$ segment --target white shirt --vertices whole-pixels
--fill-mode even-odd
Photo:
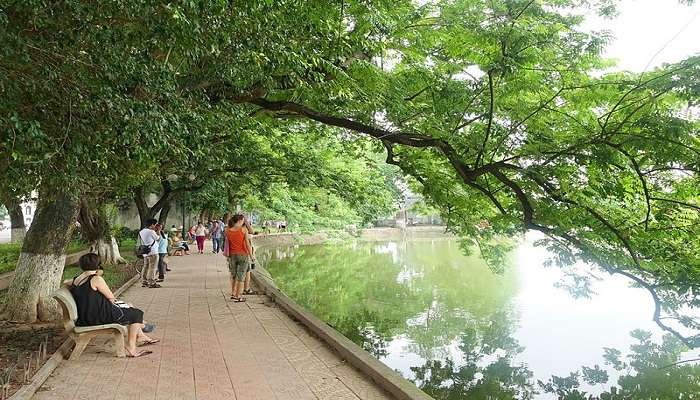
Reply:
[[[148,245],[154,244],[150,247],[150,251],[147,256],[153,255],[157,255],[159,251],[159,246],[158,242],[160,238],[158,236],[154,231],[148,228],[143,228],[139,233],[141,244]]]
[[[201,227],[197,227],[195,231],[195,236],[206,236],[207,229],[203,226]]]

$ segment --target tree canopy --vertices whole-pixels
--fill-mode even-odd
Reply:
[[[696,343],[661,318],[665,311],[687,326],[697,326],[673,311],[678,304],[699,305],[694,293],[700,290],[698,254],[698,121],[686,119],[682,111],[697,102],[700,91],[700,58],[695,57],[645,73],[607,72],[601,52],[609,38],[605,32],[585,32],[581,27],[585,10],[613,14],[615,1],[560,0],[352,1],[341,2],[272,0],[261,2],[207,0],[182,3],[116,1],[98,6],[72,1],[48,4],[40,1],[5,3],[0,8],[0,71],[1,179],[4,187],[28,180],[47,191],[74,188],[78,193],[129,190],[161,172],[160,155],[177,168],[199,169],[199,160],[217,159],[229,166],[249,150],[250,141],[266,141],[280,131],[311,151],[323,151],[316,133],[339,142],[350,155],[352,147],[384,151],[387,163],[397,165],[467,243],[479,242],[484,254],[497,262],[505,251],[493,237],[537,230],[547,235],[542,244],[552,249],[562,267],[583,259],[604,271],[625,275],[649,291],[657,303],[655,321],[691,345]],[[284,161],[299,162],[305,156],[290,152]],[[487,230],[477,227],[482,220],[490,221]]]

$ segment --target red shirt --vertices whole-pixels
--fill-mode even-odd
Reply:
[[[241,226],[241,228],[226,228],[225,235],[229,245],[229,254],[247,255],[251,252],[248,249],[247,243],[245,237],[246,233]]]

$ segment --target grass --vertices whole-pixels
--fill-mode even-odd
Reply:
[[[115,290],[134,276],[135,272],[131,266],[110,266],[105,266],[103,277],[112,291]],[[69,266],[64,269],[62,280],[72,279],[83,272],[78,266]]]
[[[10,272],[14,270],[21,251],[22,245],[21,243],[8,243],[4,244],[0,244],[0,273]],[[86,248],[86,244],[78,240],[74,240],[67,246],[66,253],[69,254],[82,250]]]
[[[138,260],[134,254],[134,249],[136,245],[136,239],[123,239],[120,241],[119,248],[120,254],[123,258],[132,263]]]
[[[133,267],[133,262],[127,265],[111,266],[105,266],[103,277],[112,291],[116,290],[134,276],[137,273]],[[62,281],[64,280],[71,279],[78,275],[82,272],[78,266],[74,265],[65,267],[63,274]],[[7,290],[0,290],[0,310],[4,304],[4,302]]]
[[[22,243],[8,243],[6,244],[0,244],[0,273],[8,272],[14,270],[21,251]]]

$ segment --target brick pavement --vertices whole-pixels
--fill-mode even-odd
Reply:
[[[291,319],[265,296],[248,296],[247,303],[234,303],[229,300],[229,277],[223,256],[211,254],[170,257],[172,270],[160,289],[149,289],[133,286],[121,297],[145,310],[146,319],[158,325],[152,336],[161,339],[161,343],[147,347],[155,353],[138,359],[119,359],[103,351],[105,340],[95,339],[78,361],[64,361],[35,395],[34,399],[234,399],[240,400],[269,399],[387,399],[392,398],[360,372],[344,362],[331,350],[299,324]]]

